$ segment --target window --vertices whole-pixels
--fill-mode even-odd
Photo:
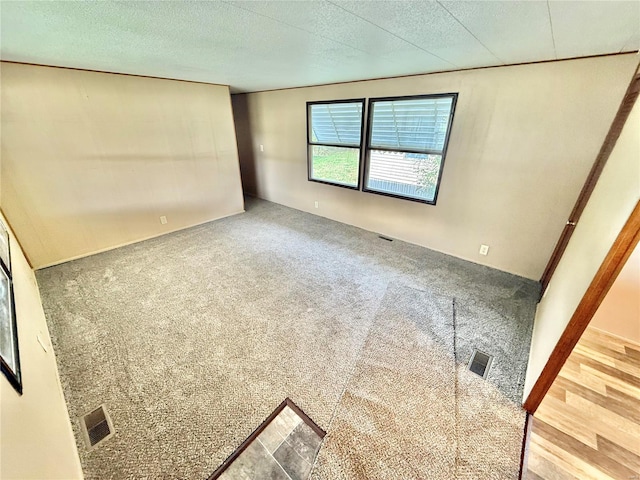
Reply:
[[[308,180],[332,184],[350,188],[359,189],[360,185],[360,152],[362,140],[364,99],[326,102],[307,102],[308,154]]]
[[[431,204],[435,204],[455,106],[457,94],[443,94],[423,96],[370,99],[368,112],[369,122],[366,156],[364,191],[399,197]]]

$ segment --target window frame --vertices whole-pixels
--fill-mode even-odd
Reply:
[[[436,94],[429,94],[402,96],[369,98],[367,105],[367,122],[366,143],[364,148],[363,169],[361,183],[363,192],[375,194],[389,197],[402,199],[435,206],[437,201],[440,185],[442,178],[448,146],[450,138],[458,95],[458,93],[440,93]],[[373,127],[373,106],[374,102],[405,100],[442,98],[444,97],[452,97],[452,103],[444,142],[442,152],[436,152],[432,150],[404,149],[405,150],[397,149],[371,147],[371,139]],[[371,150],[378,150],[382,151],[441,155],[442,157],[433,199],[432,201],[398,194],[374,190],[367,188],[367,180],[369,175]]]
[[[364,150],[363,145],[365,130],[366,98],[361,98],[332,100],[310,101],[306,102],[306,124],[307,146],[307,165],[308,181],[360,191],[362,186],[363,178],[363,169],[364,165],[363,158],[363,154]],[[311,118],[310,114],[312,105],[322,105],[339,104],[341,103],[360,103],[362,107],[361,123],[360,140],[358,146],[358,164],[357,185],[349,185],[331,181],[312,178],[312,146],[325,146],[339,148],[356,148],[355,146],[316,142],[311,142]]]

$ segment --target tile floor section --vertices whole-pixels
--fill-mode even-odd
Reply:
[[[229,466],[218,479],[225,480],[307,480],[323,439],[293,411],[290,407],[286,406],[269,424],[258,436]]]

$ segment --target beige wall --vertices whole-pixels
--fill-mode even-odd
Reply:
[[[1,77],[2,183],[1,188],[3,209],[21,242],[32,265],[37,268],[244,211],[234,126],[228,87],[204,84],[7,63],[2,63]],[[163,226],[158,219],[164,214],[169,222]]]
[[[524,394],[525,400],[542,371],[552,351],[616,238],[629,217],[640,197],[640,101],[636,103],[616,144],[560,262],[537,309]]]
[[[251,148],[241,154],[242,171],[251,173],[255,180],[245,182],[245,187],[258,196],[266,199],[537,280],[541,275],[583,183],[601,145],[635,68],[636,56],[632,54],[568,61],[455,72],[247,94],[248,118],[242,118],[236,110],[236,123],[251,134]],[[307,181],[305,101],[436,93],[457,91],[459,95],[437,206],[431,206]],[[491,246],[487,257],[478,254],[480,243]]]
[[[591,321],[590,326],[633,342],[640,344],[640,246],[636,246],[634,252],[623,268]]]
[[[0,379],[0,478],[7,480],[46,479],[83,479],[80,462],[59,378],[54,354],[34,275],[12,234],[11,255],[23,385],[23,395],[19,396],[3,375]],[[43,349],[38,341],[39,335],[47,350]]]

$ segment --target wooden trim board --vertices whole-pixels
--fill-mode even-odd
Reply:
[[[527,469],[529,449],[531,432],[531,426],[533,418],[531,414],[527,412],[525,420],[523,441],[522,442],[522,446],[520,462],[520,467],[518,479],[522,480]]]

